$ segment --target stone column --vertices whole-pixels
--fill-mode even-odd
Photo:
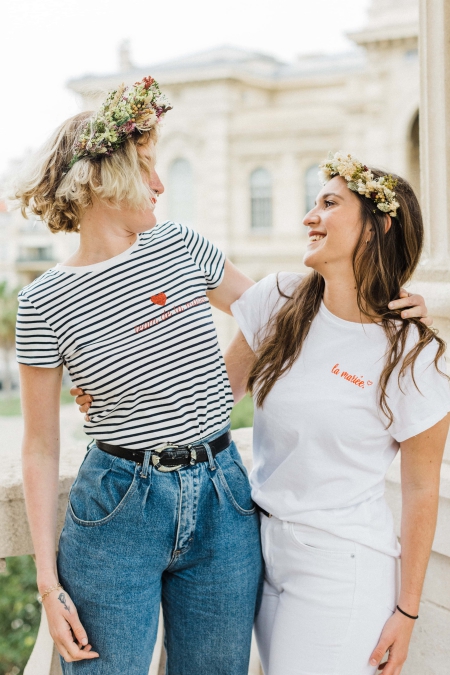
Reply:
[[[421,197],[426,231],[426,245],[423,262],[416,273],[412,288],[423,294],[442,337],[450,343],[450,88],[450,6],[447,0],[420,0],[420,22],[419,41],[421,76],[420,133]],[[447,445],[442,468],[438,525],[424,587],[420,611],[421,621],[413,635],[409,657],[404,669],[405,675],[419,675],[426,672],[435,675],[445,672],[448,667],[450,653],[448,642],[450,627],[450,594],[448,590],[450,574],[450,549],[448,545],[448,535],[450,523],[449,495],[450,479],[450,438]],[[398,523],[400,514],[400,490],[392,471],[387,486],[387,493]]]
[[[415,276],[413,287],[425,296],[431,313],[436,317],[435,324],[444,338],[450,342],[450,136],[450,6],[447,0],[420,0],[420,36],[419,40],[421,75],[420,128],[421,191],[426,233],[426,247],[422,262]]]

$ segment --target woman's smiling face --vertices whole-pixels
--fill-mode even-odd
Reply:
[[[303,260],[305,265],[314,269],[323,276],[332,266],[347,267],[352,268],[352,257],[361,233],[361,205],[358,196],[349,189],[344,178],[337,176],[326,183],[318,195],[314,208],[305,216],[303,223],[308,229],[309,242]]]

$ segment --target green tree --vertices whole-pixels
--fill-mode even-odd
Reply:
[[[36,638],[40,621],[41,606],[37,600],[36,571],[32,556],[9,557],[6,561],[6,571],[0,574],[0,675],[18,675],[22,673],[32,651]]]
[[[7,396],[10,395],[12,388],[12,381],[10,363],[10,359],[11,351],[15,344],[15,325],[18,305],[17,298],[17,290],[9,288],[6,282],[0,282],[0,346],[4,355],[4,360],[2,384],[2,390]]]

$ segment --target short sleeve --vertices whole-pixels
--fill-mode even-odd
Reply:
[[[443,356],[438,363],[440,373],[436,368],[434,361],[436,353],[436,343],[432,342],[422,350],[416,360],[414,367],[414,377],[417,387],[414,383],[410,368],[400,380],[400,388],[395,371],[391,376],[388,386],[388,404],[393,414],[394,422],[388,429],[397,442],[401,442],[430,428],[445,417],[450,410],[450,386],[447,378],[443,373],[447,372],[446,362]]]
[[[181,225],[181,233],[185,244],[192,258],[201,271],[204,273],[208,291],[218,287],[222,281],[224,273],[225,257],[224,253],[208,240],[197,232],[185,226]]]
[[[279,290],[288,295],[298,284],[302,279],[304,275],[289,273],[270,274],[245,291],[241,297],[231,305],[231,311],[251,349],[255,351],[264,335],[264,329],[273,315],[282,305],[285,301]]]
[[[17,361],[22,364],[46,368],[55,368],[62,364],[63,360],[59,352],[57,337],[51,327],[39,313],[31,302],[22,292],[19,296],[19,306],[16,324],[16,347]]]

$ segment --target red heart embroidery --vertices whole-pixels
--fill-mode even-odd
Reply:
[[[163,306],[166,304],[167,298],[166,294],[162,292],[159,293],[150,297],[150,299],[153,303],[158,305]]]
[[[373,382],[369,380],[368,382],[367,380],[367,385],[369,386],[373,385]]]

